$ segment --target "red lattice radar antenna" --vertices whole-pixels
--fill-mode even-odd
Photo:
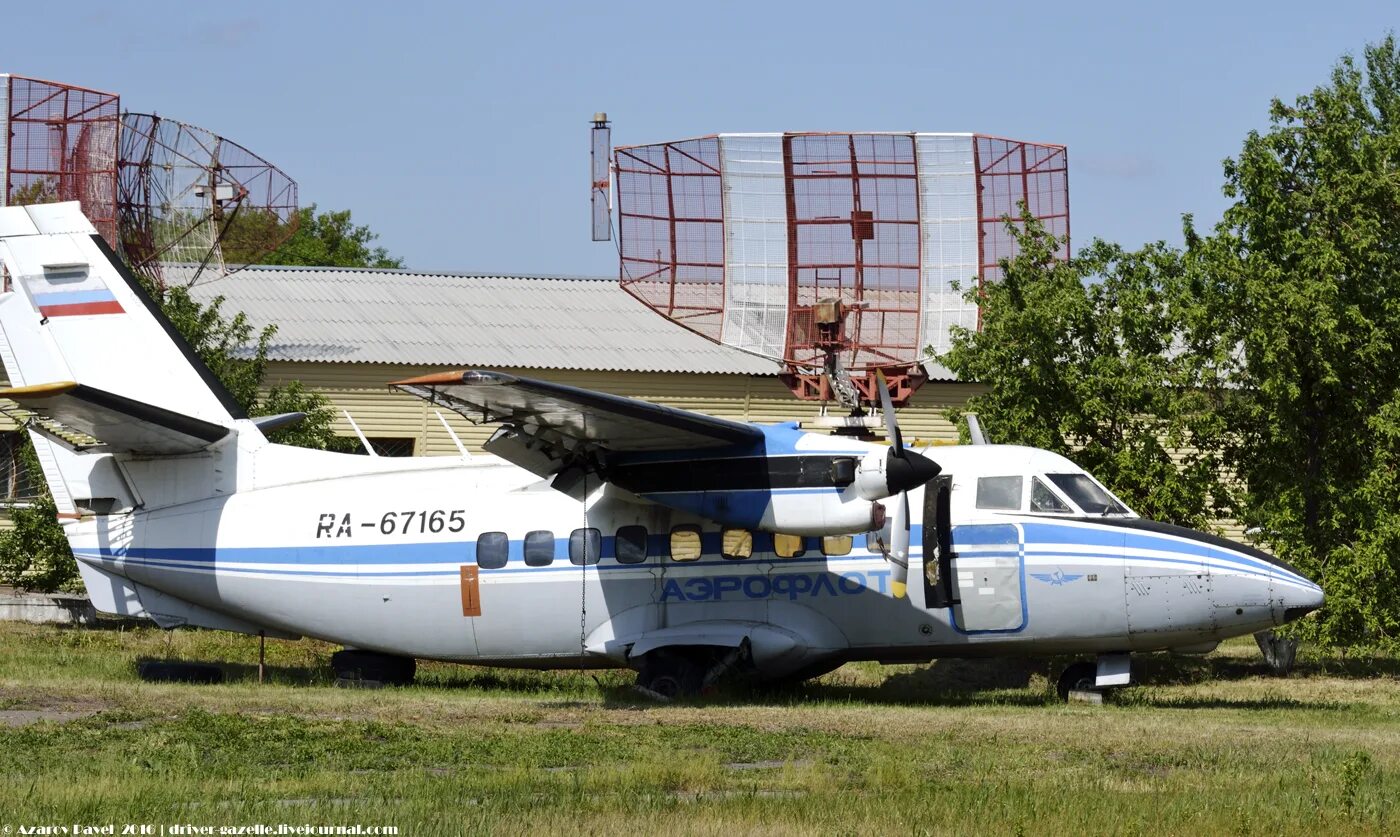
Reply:
[[[972,134],[908,133],[760,133],[730,134],[613,149],[621,286],[655,311],[715,341],[783,362],[786,380],[799,397],[855,403],[878,401],[875,370],[884,369],[896,402],[903,403],[928,376],[930,363],[949,346],[952,327],[977,328],[979,308],[963,296],[966,289],[996,277],[998,261],[1014,254],[1004,218],[1019,216],[1021,201],[1062,243],[1061,256],[1068,258],[1069,217],[1066,148]],[[599,194],[606,198],[607,172],[598,169],[598,133],[607,130],[606,115],[594,117],[594,238],[599,236]]]
[[[221,277],[272,251],[296,230],[297,218],[297,183],[275,166],[236,143],[198,127],[148,114],[122,112],[118,94],[56,82],[0,73],[0,206],[37,204],[75,200],[108,244],[120,251],[131,266],[159,286],[171,282],[188,285],[201,279]]]

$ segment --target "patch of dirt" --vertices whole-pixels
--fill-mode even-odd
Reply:
[[[20,727],[43,721],[65,723],[94,715],[115,708],[111,703],[102,700],[40,695],[25,692],[21,689],[0,689],[0,721],[0,726]]]
[[[47,709],[22,709],[0,710],[0,726],[19,727],[45,721],[65,723],[94,715],[101,709],[85,709],[65,710],[45,708]]]

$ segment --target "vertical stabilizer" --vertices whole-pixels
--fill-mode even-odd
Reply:
[[[243,411],[159,310],[158,305],[84,217],[77,202],[0,208],[0,260],[4,287],[0,295],[0,352],[11,386],[6,395],[46,419],[29,425],[30,436],[59,512],[70,515],[95,498],[106,498],[105,509],[129,508],[137,502],[133,488],[120,478],[109,454],[84,452],[70,443],[71,430],[97,437],[109,450],[154,455],[196,451],[230,434]],[[258,432],[245,422],[244,432]]]
[[[76,202],[0,209],[0,253],[8,278],[0,302],[0,330],[7,346],[2,355],[13,386],[33,386],[68,381],[226,427],[244,415],[238,405],[162,315],[155,302],[85,218]]]

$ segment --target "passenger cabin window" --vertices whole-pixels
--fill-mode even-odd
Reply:
[[[701,557],[702,549],[701,534],[698,526],[692,525],[681,525],[673,528],[670,537],[670,553],[673,561],[683,562],[696,561]]]
[[[509,541],[507,534],[503,532],[484,532],[477,537],[476,551],[478,567],[484,569],[495,569],[505,567],[508,561]]]
[[[826,536],[822,538],[822,551],[824,555],[838,557],[847,555],[851,552],[853,544],[853,538],[849,535],[842,535],[840,536]]]
[[[593,528],[581,528],[573,531],[570,536],[569,547],[569,555],[571,563],[581,566],[598,564],[601,551],[601,533],[599,529]]]
[[[648,554],[647,539],[647,531],[645,527],[638,525],[621,526],[617,531],[615,538],[615,551],[618,562],[622,564],[635,564],[645,562]]]
[[[865,534],[865,547],[868,552],[873,553],[881,553],[885,551],[881,546],[882,543],[887,548],[891,543],[892,521],[887,519],[883,526],[878,530],[872,531]]]
[[[1032,477],[1032,485],[1030,510],[1034,512],[1066,514],[1072,513],[1071,508],[1065,503],[1038,477]]]
[[[1046,474],[1054,484],[1067,494],[1080,509],[1089,514],[1125,514],[1129,511],[1115,498],[1090,478],[1087,474],[1079,473]]]
[[[544,530],[537,530],[527,533],[524,543],[524,560],[527,566],[535,567],[548,566],[553,562],[555,538],[552,531]]]
[[[1022,483],[1022,476],[1009,476],[983,477],[978,479],[976,505],[977,509],[1004,510],[1017,510],[1021,509]]]
[[[740,560],[750,558],[753,552],[753,536],[750,531],[743,529],[731,529],[723,529],[721,553],[722,557],[729,560]]]
[[[802,557],[805,553],[805,541],[802,536],[783,534],[774,534],[774,551],[777,556],[784,559]]]

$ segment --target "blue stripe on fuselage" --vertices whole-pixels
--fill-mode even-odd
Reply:
[[[475,541],[455,542],[376,544],[332,544],[285,547],[182,547],[114,549],[74,549],[77,556],[109,562],[128,560],[153,566],[176,565],[188,568],[214,570],[221,563],[262,564],[268,570],[246,569],[242,572],[295,571],[298,565],[344,565],[343,574],[354,572],[359,565],[473,564],[477,561]],[[1069,561],[1077,554],[1092,557],[1121,558],[1123,547],[1174,553],[1181,557],[1148,559],[1172,563],[1197,564],[1205,558],[1235,565],[1242,572],[1279,577],[1313,586],[1311,582],[1273,565],[1201,543],[1107,527],[1048,523],[1038,518],[1018,521],[1025,531],[1027,556],[1045,552],[1062,552]],[[795,561],[870,560],[870,555],[858,554],[847,557],[825,556],[820,553],[820,537],[803,538],[807,557],[790,559],[769,558],[774,545],[771,534],[754,532],[753,550],[759,561]],[[954,527],[955,544],[1005,544],[1007,523],[965,524]],[[647,566],[647,564],[616,564],[616,538],[605,534],[601,539],[601,559],[615,563],[596,565],[603,569]],[[648,563],[669,555],[669,536],[664,533],[648,534]],[[508,567],[529,571],[549,567],[524,567],[523,540],[510,540]],[[569,538],[554,538],[554,567],[558,569],[576,566],[569,561]],[[702,555],[719,556],[721,545],[721,532],[702,532]],[[921,555],[922,526],[915,524],[911,530],[912,558]],[[704,560],[675,566],[738,565],[742,562]]]

